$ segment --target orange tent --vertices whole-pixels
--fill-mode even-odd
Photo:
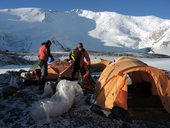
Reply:
[[[102,72],[106,67],[108,65],[111,63],[112,63],[112,61],[101,59],[95,59],[91,60],[91,72]]]
[[[116,106],[120,107],[126,110],[128,110],[127,102],[128,96],[128,83],[138,83],[143,81],[150,82],[152,95],[159,95],[163,105],[169,114],[170,112],[170,79],[168,75],[163,71],[153,67],[149,66],[143,62],[137,59],[130,57],[123,57],[112,63],[108,65],[102,73],[98,81],[97,86],[96,96],[97,105],[106,110],[109,110]]]
[[[70,77],[71,76],[71,72],[72,68],[70,63],[64,60],[57,60],[59,61],[55,61],[49,64],[48,65],[48,77],[47,75],[46,79],[51,80],[55,80],[60,76]]]
[[[47,75],[46,79],[51,80],[55,80],[60,76],[58,75],[66,77],[71,77],[71,72],[72,68],[71,63],[68,62],[64,60],[57,60],[59,61],[55,61],[48,65],[48,77]],[[100,59],[94,59],[93,61],[92,59],[91,66],[91,72],[100,72],[98,71],[102,72],[106,66],[110,64],[111,62],[111,61]],[[78,75],[77,76],[78,78]]]

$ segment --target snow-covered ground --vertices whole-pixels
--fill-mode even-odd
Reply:
[[[153,59],[143,58],[141,59],[139,59],[151,66],[161,69],[165,70],[170,71],[170,58],[157,58]]]
[[[38,56],[33,55],[29,56],[31,55],[27,55],[23,57],[25,59],[29,61],[37,61],[38,60]]]
[[[161,118],[157,117],[150,116],[150,120],[146,119],[146,120],[143,119],[133,118],[131,122],[126,122],[119,120],[107,118],[95,113],[94,113],[90,110],[90,106],[88,106],[85,102],[85,97],[80,100],[74,104],[70,110],[66,113],[61,115],[61,116],[54,117],[49,123],[41,121],[38,122],[34,120],[33,119],[30,112],[32,111],[32,107],[31,107],[33,103],[42,100],[41,97],[42,92],[40,90],[39,92],[39,87],[34,85],[30,85],[23,88],[16,92],[14,95],[4,99],[2,96],[2,87],[0,87],[0,122],[1,128],[34,128],[48,128],[46,127],[54,128],[59,127],[65,128],[69,127],[82,128],[90,128],[97,127],[101,128],[105,127],[110,128],[123,128],[121,127],[130,128],[147,128],[154,127],[169,128],[170,126],[170,121],[168,117]],[[8,86],[9,81],[10,79],[10,74],[0,74],[0,85]],[[154,110],[150,111],[150,109],[143,109],[139,111],[141,111],[150,114],[155,111]],[[49,103],[53,104],[50,99]]]
[[[88,106],[85,102],[85,98],[87,97],[82,97],[82,98],[79,102],[75,102],[71,109],[66,113],[56,117],[52,119],[50,123],[39,121],[41,122],[36,122],[32,117],[30,112],[32,111],[31,107],[35,102],[40,101],[46,101],[41,99],[42,93],[43,92],[39,91],[39,87],[34,85],[27,86],[18,91],[12,96],[9,97],[5,99],[2,96],[3,89],[9,85],[10,77],[11,79],[11,74],[9,73],[4,73],[7,71],[17,71],[21,69],[28,70],[30,67],[30,65],[17,66],[15,65],[7,65],[5,66],[1,66],[0,69],[0,101],[1,99],[0,106],[0,122],[1,128],[9,128],[13,127],[26,128],[28,127],[33,128],[44,128],[49,127],[53,128],[58,127],[75,127],[82,128],[91,127],[101,127],[99,128],[105,127],[112,128],[116,127],[117,128],[121,127],[140,128],[145,128],[156,127],[169,128],[170,126],[170,121],[167,115],[164,118],[160,118],[150,117],[151,120],[134,118],[133,117],[132,122],[125,122],[118,120],[107,118],[94,113],[90,110],[90,106]],[[149,65],[162,69],[170,71],[170,58],[138,58],[143,61]],[[91,59],[97,58],[101,58],[111,60],[117,59],[119,57],[115,56],[103,55],[102,54],[99,56],[91,55]],[[31,58],[28,54],[26,57],[23,58],[30,60],[31,59],[35,59],[36,57],[31,56]],[[65,55],[61,55],[60,57],[55,59],[64,59],[68,57]],[[150,109],[143,109],[139,111],[145,111],[146,114],[148,110],[150,112],[155,112],[154,110],[150,111]],[[83,103],[79,103],[80,101]]]

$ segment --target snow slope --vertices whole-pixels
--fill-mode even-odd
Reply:
[[[93,30],[89,32],[89,35],[93,37],[101,40],[108,46],[124,47],[136,49],[140,49],[149,47],[153,49],[155,52],[160,53],[170,54],[170,52],[167,51],[170,47],[170,20],[166,20],[153,16],[147,16],[139,17],[122,15],[114,12],[97,12],[87,11],[81,10],[83,11],[79,11],[79,15],[93,20],[96,21],[96,28]],[[167,50],[164,53],[163,50]]]
[[[16,9],[0,9],[0,47],[2,50],[19,51],[36,51],[42,42],[48,39],[52,39],[55,44],[52,50],[55,51],[63,51],[68,50],[74,48],[78,41],[82,41],[85,45],[88,50],[97,51],[138,51],[138,49],[148,48],[148,47],[152,48],[155,52],[160,53],[170,54],[169,50],[170,48],[170,20],[163,19],[153,16],[147,16],[139,17],[123,15],[113,12],[94,12],[86,10],[74,10],[63,12],[58,12],[50,10],[45,10],[38,8],[20,8]]]

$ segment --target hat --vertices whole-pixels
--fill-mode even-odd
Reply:
[[[51,45],[52,44],[50,40],[46,40],[48,41],[46,43]]]
[[[79,45],[82,49],[83,47],[83,43],[80,42],[76,45]]]

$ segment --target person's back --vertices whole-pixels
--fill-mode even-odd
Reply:
[[[42,43],[41,47],[39,49],[38,55],[39,61],[39,65],[41,69],[41,73],[40,84],[40,88],[44,89],[43,88],[45,84],[45,79],[48,74],[48,63],[47,63],[49,56],[53,62],[54,60],[54,59],[50,51],[51,42],[49,39],[46,43]]]
[[[45,44],[43,43],[39,49],[38,56],[40,61],[47,61],[48,59],[47,49]]]

